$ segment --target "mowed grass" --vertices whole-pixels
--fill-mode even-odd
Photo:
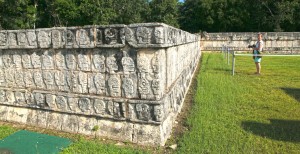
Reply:
[[[137,147],[126,145],[118,146],[112,143],[106,143],[96,139],[90,140],[89,140],[81,138],[80,139],[75,141],[74,144],[73,144],[61,152],[61,154],[138,154],[151,153],[145,149],[139,149],[139,147]]]
[[[300,153],[300,57],[263,57],[262,62],[262,76],[253,75],[255,71],[255,66],[251,57],[237,57],[236,62],[236,72],[235,76],[231,76],[231,64],[228,65],[222,54],[206,53],[202,55],[202,59],[200,72],[197,76],[197,83],[193,106],[186,122],[189,129],[179,141],[179,147],[176,153],[278,153]]]
[[[202,57],[200,73],[196,75],[197,80],[193,104],[190,110],[185,124],[188,128],[184,135],[178,137],[178,148],[174,151],[169,151],[169,153],[184,153],[188,154],[213,153],[291,153],[300,153],[300,57],[264,57],[262,63],[262,76],[253,75],[255,71],[255,65],[250,57],[237,57],[236,64],[236,75],[231,77],[231,65],[227,65],[226,61],[222,54],[211,54],[205,53]],[[89,139],[79,135],[71,136],[59,134],[59,136],[70,138],[75,142],[61,153],[68,154],[78,153],[82,154],[111,153],[164,153],[163,148],[149,148],[125,143],[123,146],[115,146],[117,142],[109,141],[102,141],[102,139]],[[18,129],[8,126],[0,126],[0,140]],[[55,135],[55,133],[49,133],[48,134]]]

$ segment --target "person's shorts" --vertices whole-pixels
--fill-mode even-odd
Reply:
[[[255,57],[254,62],[256,62],[260,63],[262,58]]]

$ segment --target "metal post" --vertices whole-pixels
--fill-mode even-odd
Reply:
[[[293,54],[294,43],[293,42],[295,41],[292,41],[292,47],[291,54]]]
[[[221,53],[223,53],[223,44],[221,48]]]
[[[227,63],[229,66],[229,57],[230,49],[228,47],[227,54]]]
[[[225,46],[224,49],[224,60],[226,57],[227,46]]]
[[[233,54],[232,59],[232,76],[234,76],[235,70],[235,51],[233,51],[233,52],[232,56]]]

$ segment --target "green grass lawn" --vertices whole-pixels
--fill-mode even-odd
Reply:
[[[173,152],[190,154],[207,153],[292,153],[300,153],[300,57],[263,57],[262,64],[262,76],[253,75],[255,71],[255,65],[250,57],[237,57],[236,62],[236,72],[235,76],[231,76],[231,65],[227,65],[222,54],[208,53],[204,53],[202,57],[200,73],[196,76],[197,83],[193,100],[192,106],[187,117],[185,126],[189,128],[183,135],[177,138],[178,142],[178,149]],[[129,145],[119,147],[114,145],[115,143],[108,144],[96,139],[85,139],[82,137],[73,137],[74,144],[62,152],[63,154],[74,153],[140,153],[165,152],[161,148],[155,149]],[[16,130],[11,127],[5,126],[0,126],[0,139],[12,133]]]
[[[187,121],[189,129],[179,141],[179,146],[178,153],[290,153],[300,153],[300,57],[263,57],[262,62],[262,76],[254,75],[255,67],[251,57],[237,57],[236,62],[236,75],[231,77],[231,65],[227,65],[226,61],[221,54],[204,54],[202,58],[202,63],[200,72],[197,77],[197,87],[192,109]]]

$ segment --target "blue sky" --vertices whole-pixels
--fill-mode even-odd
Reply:
[[[179,0],[179,2],[184,2],[184,0]]]

